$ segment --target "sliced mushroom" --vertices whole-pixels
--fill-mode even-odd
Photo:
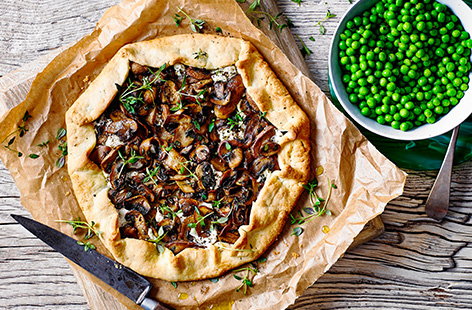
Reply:
[[[175,241],[164,245],[169,249],[176,255],[184,250],[184,249],[189,248],[197,248],[201,247],[196,244],[196,243],[188,241]]]
[[[259,157],[254,161],[252,165],[251,170],[253,172],[256,177],[260,177],[263,173],[267,169],[271,171],[275,168],[275,163],[273,158],[269,157]]]
[[[113,163],[110,170],[109,179],[112,188],[116,189],[120,188],[124,185],[125,179],[124,174],[122,173],[124,169],[123,163],[124,162],[120,160]]]
[[[210,149],[205,145],[200,145],[191,153],[190,158],[194,161],[198,163],[209,160],[210,156]]]
[[[233,223],[237,226],[246,225],[249,223],[250,207],[246,206],[239,205],[235,207],[235,210],[233,210],[232,215]]]
[[[125,201],[125,205],[126,209],[131,210],[136,210],[140,212],[141,214],[146,215],[151,209],[151,207],[147,199],[142,195],[138,195],[131,198],[130,198]]]
[[[215,116],[220,119],[226,119],[235,111],[236,107],[236,103],[232,102],[226,105],[215,105],[214,110]]]
[[[241,75],[237,74],[239,75],[234,76],[228,83],[227,85],[227,89],[231,94],[231,103],[237,104],[241,99],[244,93],[245,93],[245,89],[244,85],[242,81]]]
[[[108,197],[113,204],[116,205],[123,203],[126,200],[132,197],[133,196],[132,192],[127,189],[117,190],[116,190],[112,188],[108,191]]]
[[[226,97],[221,98],[217,98],[213,97],[210,98],[210,102],[214,104],[215,105],[220,106],[224,106],[228,105],[231,101],[231,93],[230,93],[225,96]]]
[[[134,227],[130,224],[125,225],[125,226],[120,228],[120,232],[121,236],[122,239],[127,238],[131,238],[138,239],[138,229]]]
[[[176,105],[179,103],[180,99],[180,95],[178,94],[178,90],[176,84],[168,79],[163,85],[161,89],[161,102],[166,103],[170,105]]]
[[[187,67],[186,70],[186,74],[191,77],[192,77],[197,80],[211,79],[211,75],[209,71],[208,73],[208,70],[194,67]]]
[[[204,79],[192,84],[192,89],[193,87],[194,91],[198,93],[202,88],[213,82],[214,81],[210,78],[211,79]]]
[[[135,121],[129,118],[125,118],[118,121],[109,123],[105,128],[104,133],[107,135],[114,135],[118,136],[121,141],[127,141],[134,137],[136,132],[138,131],[138,123]]]
[[[147,72],[149,70],[146,67],[134,62],[131,62],[130,67],[131,70],[134,75],[141,75]]]
[[[145,103],[149,105],[153,104],[156,98],[157,93],[157,89],[156,87],[152,87],[152,88],[145,91],[143,95],[143,99]]]
[[[156,159],[160,161],[161,161],[165,158],[167,154],[161,150],[161,144],[158,138],[154,137],[152,137],[142,141],[139,148],[139,153],[143,156],[144,156],[146,160]]]
[[[132,222],[137,231],[137,235],[138,239],[144,240],[148,239],[148,228],[143,215],[139,212],[135,210],[132,210],[126,213],[125,219],[126,219]]]
[[[231,169],[233,169],[237,167],[243,162],[244,158],[243,151],[242,149],[237,147],[233,148],[234,143],[231,142],[233,141],[222,141],[218,149],[218,154],[222,160],[226,161]]]
[[[228,243],[233,244],[239,239],[239,232],[235,229],[232,228],[230,224],[226,225],[218,236],[218,240],[221,241]]]
[[[183,166],[186,161],[185,157],[181,156],[178,152],[173,149],[168,150],[170,151],[166,151],[167,155],[167,156],[163,162],[164,165],[176,171],[176,172],[180,172]]]
[[[192,181],[188,179],[180,181],[176,181],[176,183],[182,192],[187,193],[194,193],[195,191],[195,189],[193,187],[194,185]]]
[[[269,156],[274,154],[279,151],[280,147],[277,143],[270,141],[271,137],[273,137],[275,133],[275,128],[272,126],[258,134],[251,148],[252,152],[255,157],[264,156]]]
[[[194,125],[193,125],[191,117],[187,115],[181,114],[171,114],[165,121],[163,126],[169,133],[173,134],[173,139],[174,143],[179,142],[180,147],[186,147],[192,143],[195,138],[195,134],[193,130]]]
[[[91,153],[90,152],[89,158],[98,166],[100,166],[102,162],[110,152],[112,149],[111,147],[103,145],[97,145]]]
[[[199,184],[201,189],[213,189],[216,185],[214,173],[210,163],[206,162],[202,162],[197,166],[195,170],[195,174],[199,180]]]
[[[155,201],[155,195],[153,191],[150,188],[143,184],[140,184],[136,189],[138,193],[140,193],[151,203]]]
[[[214,97],[218,99],[224,99],[226,96],[227,98],[228,93],[226,93],[226,83],[221,82],[217,82],[215,83],[214,84]]]
[[[221,177],[219,184],[219,187],[221,187],[225,189],[231,188],[235,183],[239,176],[238,174],[239,174],[237,170],[233,170],[229,169],[230,170],[225,171]]]
[[[227,170],[228,168],[228,167],[225,161],[224,161],[220,158],[219,157],[215,157],[210,160],[210,162],[216,170],[222,172]]]
[[[178,204],[180,208],[183,212],[184,216],[189,216],[194,213],[196,207],[198,207],[198,203],[199,204],[197,200],[188,198],[183,198],[179,200]]]

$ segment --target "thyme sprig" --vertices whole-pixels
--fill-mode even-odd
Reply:
[[[143,183],[144,182],[152,181],[157,187],[158,185],[154,178],[158,173],[160,171],[161,167],[160,164],[153,169],[151,171],[147,166],[146,169],[146,174],[147,176],[143,179]]]
[[[205,227],[205,223],[204,220],[208,217],[214,214],[214,212],[211,212],[204,216],[201,216],[199,211],[197,211],[198,216],[197,218],[197,222],[193,223],[189,223],[186,225],[190,228],[196,228],[199,224],[201,227]],[[197,210],[198,210],[198,208],[194,208]]]
[[[90,225],[89,223],[78,218],[79,219],[73,220],[58,220],[55,222],[61,223],[65,223],[71,225],[73,229],[73,231],[74,235],[77,231],[77,230],[84,229],[86,230],[86,235],[85,233],[84,239],[87,240],[91,238],[96,235],[100,235],[101,233],[100,231],[96,229],[96,223],[93,221],[90,222]]]
[[[6,143],[4,142],[8,140],[7,144],[3,146],[8,150],[13,152],[17,154],[18,157],[22,157],[23,155],[24,154],[16,149],[12,148],[13,143],[17,140],[17,137],[22,138],[29,130],[26,126],[28,120],[32,117],[27,110],[25,112],[21,120],[21,122],[14,131],[9,134],[2,140],[1,144]]]
[[[59,140],[58,149],[59,150],[61,155],[60,156],[56,161],[56,165],[58,168],[62,168],[65,164],[65,159],[68,154],[67,143],[67,141],[65,140],[67,132],[65,128],[59,128],[56,135],[56,140]]]
[[[186,12],[182,9],[183,8],[178,7],[178,11],[174,16],[174,20],[177,26],[180,26],[181,22],[186,18],[190,21],[190,29],[194,32],[198,32],[196,33],[202,32],[203,29],[206,22],[205,20],[193,18]],[[179,15],[178,13],[182,13],[184,16]]]
[[[131,149],[130,154],[131,155],[127,158],[126,159],[118,149],[118,156],[123,160],[123,164],[121,167],[118,175],[121,176],[121,174],[124,169],[128,164],[132,164],[136,163],[139,159],[143,159],[145,157],[137,155],[135,150],[133,149]]]
[[[319,31],[321,35],[327,34],[326,33],[326,29],[323,24],[326,21],[331,18],[336,17],[336,15],[331,13],[330,10],[327,10],[327,12],[324,18],[316,23],[315,22],[315,27],[318,26],[319,26]]]
[[[152,85],[157,82],[161,82],[166,81],[161,78],[161,72],[167,68],[167,64],[163,64],[158,70],[154,72],[149,69],[149,70],[154,76],[153,78],[149,77],[144,77],[142,81],[142,85],[138,86],[135,82],[131,82],[131,80],[128,80],[128,85],[126,89],[122,93],[119,98],[119,100],[123,105],[128,112],[135,114],[134,104],[135,105],[139,103],[143,104],[144,100],[140,94],[137,96],[130,96],[130,95],[139,91],[148,90],[153,91]],[[121,88],[121,86],[117,85],[118,88]]]
[[[231,130],[235,127],[239,127],[243,124],[244,120],[243,114],[244,115],[241,111],[238,111],[234,116],[233,118],[229,118],[228,117],[227,122],[230,126],[230,130]]]
[[[147,241],[155,244],[157,249],[158,249],[159,253],[163,253],[165,250],[164,246],[161,243],[161,242],[168,232],[166,230],[165,232],[162,226],[160,228],[159,226],[158,234],[157,238],[152,239],[148,239]]]
[[[232,276],[236,279],[241,281],[241,285],[235,290],[238,292],[242,290],[243,294],[246,295],[247,293],[248,288],[253,287],[254,285],[253,280],[255,276],[259,271],[256,265],[251,263],[252,267],[248,267],[240,268],[236,270],[234,270],[234,273],[245,272],[244,277],[235,274]]]
[[[325,215],[331,215],[331,212],[328,208],[330,200],[332,194],[332,190],[337,188],[333,181],[328,178],[328,182],[329,186],[328,193],[326,199],[320,198],[316,192],[316,188],[318,187],[318,182],[316,178],[303,186],[308,192],[310,202],[312,206],[303,209],[304,213],[300,209],[297,216],[290,214],[291,225],[300,225],[305,224],[321,216]],[[292,231],[292,235],[298,236],[302,234],[304,231],[302,227],[295,227]]]
[[[183,213],[184,212],[180,209],[176,212],[175,212],[168,206],[164,204],[161,204],[159,207],[160,211],[162,212],[166,212],[171,215],[173,221],[174,220],[176,216],[177,217],[181,216]]]

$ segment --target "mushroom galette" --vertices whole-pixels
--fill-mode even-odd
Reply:
[[[309,126],[308,119],[254,47],[244,40],[207,35],[194,34],[168,37],[127,45],[119,51],[67,112],[69,151],[69,171],[77,199],[88,220],[97,223],[101,239],[118,261],[144,275],[172,281],[201,279],[218,276],[228,270],[259,257],[277,237],[300,194],[309,174]]]

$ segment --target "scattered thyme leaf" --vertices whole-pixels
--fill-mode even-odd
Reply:
[[[314,37],[312,35],[311,37],[310,35],[309,40],[314,42],[315,41],[316,41]]]
[[[290,0],[293,2],[299,5],[300,6],[303,1],[304,0]]]
[[[302,227],[295,227],[292,232],[291,235],[298,236],[300,236],[303,232],[304,231]]]
[[[46,147],[50,142],[51,141],[47,140],[45,141],[44,141],[37,145],[39,147]]]
[[[222,28],[220,27],[216,27],[215,30],[217,33],[222,33]]]
[[[171,282],[171,285],[175,288],[179,287],[178,286],[177,282],[173,282],[175,281]]]
[[[219,281],[219,278],[213,278],[209,279],[211,282],[216,283]]]
[[[96,248],[94,244],[93,244],[89,241],[84,242],[80,241],[77,241],[78,246],[79,245],[84,246],[84,251],[86,252],[90,250],[95,250]]]
[[[31,158],[34,159],[39,158],[39,155],[37,154],[32,153],[28,155],[30,159]]]
[[[67,132],[66,129],[62,128],[59,128],[56,135],[56,139],[59,140],[65,136],[66,136]]]
[[[173,17],[173,19],[177,27],[179,27],[182,21],[185,17],[181,16],[180,15],[176,13]]]

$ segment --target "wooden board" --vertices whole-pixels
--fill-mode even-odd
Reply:
[[[290,309],[360,309],[364,310],[393,309],[437,310],[470,309],[472,302],[472,219],[470,215],[472,208],[472,161],[454,168],[453,176],[450,213],[440,224],[427,218],[424,212],[424,204],[437,172],[407,171],[409,175],[403,196],[391,202],[382,216],[385,226],[385,233],[378,238],[350,250],[324,275],[300,297]],[[87,303],[70,268],[61,255],[53,251],[18,225],[9,217],[9,213],[28,214],[20,205],[18,192],[7,170],[0,163],[0,309],[29,310],[43,309],[54,310],[83,310],[88,308]],[[27,0],[23,1],[1,0],[0,5],[0,76],[19,68],[59,47],[73,42],[91,31],[104,10],[120,0]],[[315,53],[306,59],[315,81],[325,93],[329,93],[327,81],[327,65],[329,42],[340,17],[351,4],[346,0],[314,1],[304,0],[300,7],[290,0],[277,0],[278,5],[295,24],[292,31],[301,37]],[[327,9],[338,16],[325,22],[327,35],[320,35],[315,23],[323,19]],[[106,295],[98,298],[104,303],[97,304],[98,309],[117,309]],[[94,287],[88,287],[88,293],[99,296],[102,292],[90,292]],[[309,36],[315,36],[316,42],[308,41]]]

